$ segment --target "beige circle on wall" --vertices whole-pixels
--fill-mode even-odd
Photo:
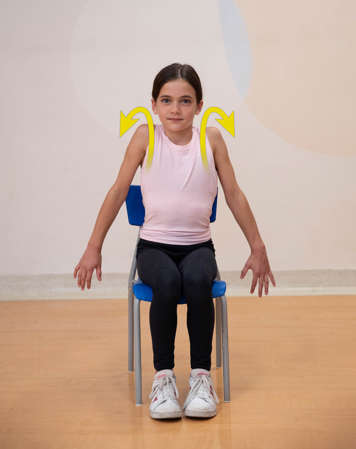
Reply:
[[[252,59],[252,77],[245,101],[247,106],[261,123],[279,135],[286,141],[310,151],[347,157],[356,154],[355,119],[356,87],[356,60],[355,56],[356,32],[355,22],[356,12],[356,3],[350,0],[341,2],[336,0],[287,2],[283,0],[273,0],[266,2],[255,0],[234,0],[244,18],[247,27]]]

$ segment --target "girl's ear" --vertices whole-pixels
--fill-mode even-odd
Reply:
[[[152,97],[151,101],[152,105],[152,109],[155,114],[156,112],[156,103],[154,99]]]
[[[203,100],[202,100],[198,103],[197,108],[196,114],[199,114],[203,106]]]

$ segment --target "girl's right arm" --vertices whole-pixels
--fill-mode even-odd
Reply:
[[[129,143],[116,180],[108,192],[102,205],[99,211],[95,226],[84,253],[74,270],[74,278],[78,275],[77,284],[83,291],[86,283],[89,290],[91,284],[91,277],[95,268],[97,277],[101,282],[101,250],[106,235],[112,223],[116,217],[122,205],[126,198],[130,185],[138,167],[143,161],[148,143],[148,125],[142,124],[136,130]]]

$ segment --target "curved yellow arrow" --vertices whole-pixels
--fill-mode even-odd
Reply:
[[[200,134],[200,139],[201,155],[204,166],[208,171],[208,164],[206,152],[206,128],[209,115],[214,112],[218,113],[222,118],[215,118],[234,138],[235,132],[234,111],[228,116],[221,108],[217,107],[209,107],[204,113],[201,123]]]
[[[133,109],[125,116],[121,110],[120,113],[120,137],[140,119],[133,119],[132,117],[136,115],[137,113],[142,112],[146,117],[148,125],[149,131],[149,145],[148,156],[146,166],[148,168],[150,168],[152,161],[153,157],[154,145],[154,129],[153,120],[151,115],[148,109],[144,107],[137,107]]]

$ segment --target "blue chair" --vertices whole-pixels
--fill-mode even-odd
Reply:
[[[141,300],[151,302],[153,293],[151,287],[143,283],[139,278],[135,279],[137,270],[136,261],[137,245],[140,237],[138,232],[137,239],[130,270],[128,285],[128,327],[129,331],[128,340],[128,371],[135,371],[136,405],[142,405],[142,379],[141,356],[140,302]],[[230,399],[229,349],[228,351],[228,334],[227,303],[225,293],[226,287],[226,283],[220,279],[220,274],[218,269],[216,280],[212,284],[212,297],[215,298],[215,323],[216,345],[216,366],[221,368],[221,351],[223,354],[223,371],[224,393],[224,401],[229,403]],[[131,185],[125,202],[128,216],[129,224],[141,227],[144,221],[145,211],[142,199],[141,189],[140,185]],[[210,222],[215,221],[216,217],[217,195],[216,195],[211,214]],[[186,304],[186,299],[182,297],[178,304]]]

